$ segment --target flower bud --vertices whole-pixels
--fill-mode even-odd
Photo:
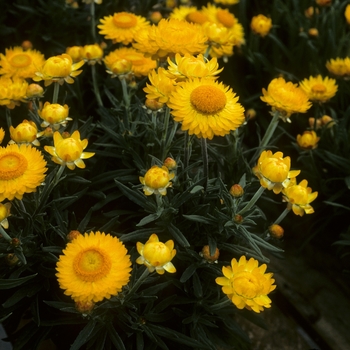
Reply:
[[[72,241],[76,238],[82,234],[79,231],[75,230],[71,230],[67,236],[66,235],[67,241]]]
[[[13,266],[17,265],[17,264],[19,261],[18,257],[14,254],[12,253],[10,253],[5,256],[5,261],[8,266]]]
[[[76,310],[83,314],[90,314],[94,308],[95,307],[95,303],[92,301],[77,301],[75,304],[75,306]]]
[[[169,157],[167,157],[164,161],[163,165],[167,167],[169,170],[173,170],[177,167],[177,163],[176,162],[173,158]]]
[[[164,105],[165,104],[157,101],[158,100],[152,99],[146,99],[145,102],[145,106],[152,111],[157,111],[161,109]]]
[[[238,214],[237,214],[235,215],[234,216],[233,221],[238,224],[241,224],[242,223],[244,219],[242,215]]]
[[[26,40],[24,41],[23,41],[21,45],[24,50],[28,50],[33,48],[33,45],[31,41],[27,40]]]
[[[18,238],[14,237],[16,238],[12,238],[10,242],[10,245],[15,248],[20,246],[21,242]]]
[[[111,65],[111,70],[113,74],[118,75],[123,75],[131,72],[132,68],[132,62],[125,59],[121,59],[113,63],[112,67]]]
[[[251,120],[255,119],[255,118],[257,114],[255,110],[256,109],[251,109],[253,108],[249,109],[245,112],[246,121],[247,120]]]
[[[31,83],[33,84],[29,84],[26,91],[26,98],[28,99],[39,98],[43,97],[44,90],[39,84]]]
[[[322,126],[326,126],[328,128],[332,128],[330,127],[334,126],[335,122],[334,122],[333,118],[329,117],[331,116],[325,115],[323,117],[322,115],[321,122]]]
[[[71,46],[73,47],[69,47],[66,49],[66,53],[72,58],[73,62],[78,62],[82,60],[81,46]]]
[[[162,14],[158,11],[155,11],[151,13],[150,17],[150,21],[155,24],[156,24],[163,18]]]
[[[308,31],[309,36],[312,37],[318,37],[319,33],[317,28],[310,28]]]
[[[242,196],[243,196],[244,192],[244,190],[241,185],[237,184],[233,184],[235,185],[232,185],[229,191],[229,192],[233,197],[238,198]]]
[[[40,143],[36,140],[37,138],[38,131],[36,125],[33,121],[23,120],[22,124],[21,122],[15,129],[13,126],[10,126],[10,136],[13,142],[18,143],[16,144],[27,143],[32,143],[35,145],[40,145]]]
[[[210,250],[209,245],[204,245],[201,252],[201,256],[210,263],[216,262],[218,260],[220,253],[218,248],[216,248],[214,255],[210,255]]]
[[[268,229],[271,236],[275,238],[280,239],[284,236],[284,230],[281,226],[277,224],[272,224]]]

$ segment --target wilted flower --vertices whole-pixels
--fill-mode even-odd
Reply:
[[[167,188],[173,186],[170,180],[174,178],[174,173],[169,173],[168,167],[164,166],[160,167],[156,165],[154,165],[147,171],[144,177],[139,177],[140,182],[144,185],[143,188],[144,194],[148,196],[153,194],[160,194],[164,196],[167,192]]]
[[[271,18],[269,18],[261,14],[258,15],[253,17],[250,24],[252,31],[256,34],[260,35],[261,37],[265,37],[270,31],[272,27],[272,22]]]
[[[308,97],[311,101],[322,102],[326,102],[336,94],[338,87],[335,80],[331,78],[325,77],[323,79],[321,75],[315,76],[317,77],[310,76],[309,79],[305,79],[299,83],[300,88],[304,90]]]
[[[56,103],[52,104],[51,103],[47,101],[44,105],[42,109],[38,111],[39,115],[43,120],[42,124],[41,122],[41,127],[45,127],[50,126],[56,130],[58,130],[59,129],[61,125],[66,126],[68,121],[72,120],[72,119],[68,117],[69,111],[68,105],[61,105]]]
[[[316,132],[312,130],[313,131],[304,131],[304,133],[302,135],[298,134],[297,137],[297,142],[299,146],[303,149],[308,150],[317,148],[320,137],[317,136]]]

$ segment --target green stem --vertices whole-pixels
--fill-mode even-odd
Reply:
[[[93,42],[96,42],[96,38],[95,23],[95,5],[93,0],[91,3],[90,9],[91,19],[91,31]]]
[[[232,301],[226,296],[223,300],[214,305],[213,304],[210,308],[211,311],[217,311],[217,310],[225,308],[229,306],[230,305],[232,305]]]
[[[290,207],[289,209],[288,206],[287,206],[277,219],[274,222],[274,224],[279,224],[286,216],[290,211]]]
[[[189,163],[189,143],[190,145],[189,139],[189,135],[186,131],[184,137],[184,169],[185,171],[188,167]],[[186,173],[188,176],[187,172]],[[186,177],[187,179],[187,176]]]
[[[265,189],[264,187],[260,186],[260,188],[258,190],[250,200],[244,208],[237,213],[237,215],[242,215],[247,211],[252,208],[257,201],[260,197],[264,191]]]
[[[125,117],[124,122],[125,127],[129,130],[129,126],[130,102],[130,97],[128,92],[127,85],[125,78],[120,78],[121,86],[122,84],[123,97],[126,113]]]
[[[58,100],[59,90],[59,84],[58,82],[54,82],[54,87],[53,96],[52,103],[55,104],[56,104]]]
[[[92,79],[93,83],[93,87],[94,91],[97,101],[99,107],[103,107],[103,103],[101,97],[97,82],[96,73],[96,67],[95,65],[91,65]]]
[[[136,282],[129,291],[128,294],[128,295],[132,296],[133,293],[137,291],[137,290],[145,279],[147,278],[150,272],[149,271],[147,267],[143,272],[139,279]]]
[[[6,118],[8,128],[10,128],[11,124],[12,126],[11,112],[9,108],[5,108]]]
[[[0,226],[0,233],[3,238],[8,242],[10,243],[12,240],[12,239],[7,233],[1,225]]]
[[[208,158],[207,143],[207,139],[205,138],[201,138],[201,147],[203,162],[203,177],[205,180],[204,187],[204,191],[206,191],[208,182]]]
[[[166,107],[164,118],[164,122],[163,131],[161,142],[161,160],[164,161],[166,156],[167,151],[168,151],[166,147],[166,139],[168,132],[169,123],[170,115],[170,108],[168,107]]]

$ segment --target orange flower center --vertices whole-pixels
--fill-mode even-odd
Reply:
[[[124,13],[119,13],[114,15],[113,18],[113,22],[116,27],[121,28],[129,28],[134,27],[137,23],[137,19],[134,15],[123,12]]]
[[[203,85],[198,87],[193,90],[190,96],[190,101],[194,108],[198,111],[204,114],[214,114],[219,112],[225,107],[226,103],[226,97],[224,92],[218,88],[214,86],[208,85]]]
[[[73,264],[73,268],[76,275],[82,280],[88,282],[95,282],[100,280],[108,274],[111,269],[112,263],[108,255],[102,250],[98,248],[94,247],[95,248],[89,248],[80,252],[75,258]]]
[[[24,53],[20,53],[22,54],[17,54],[12,57],[11,56],[10,63],[13,67],[20,68],[26,67],[30,65],[32,62],[32,60],[30,56]]]
[[[218,10],[216,16],[219,22],[225,26],[225,27],[230,28],[235,24],[236,20],[235,18],[229,11],[225,10]]]
[[[316,83],[318,84],[313,85],[311,89],[313,91],[311,92],[318,93],[325,93],[327,90],[326,86],[320,83]]]
[[[247,299],[252,299],[258,295],[261,289],[260,284],[258,278],[251,273],[249,272],[241,272],[237,274],[238,275],[234,278],[233,285],[234,289],[237,294]]]
[[[190,13],[186,16],[186,20],[189,22],[193,23],[202,24],[206,22],[208,20],[206,16],[202,13],[198,11],[195,11]]]
[[[28,166],[28,162],[26,158],[22,154],[15,152],[10,152],[1,156],[0,157],[0,180],[4,180],[4,181],[16,179],[17,178],[24,174]]]

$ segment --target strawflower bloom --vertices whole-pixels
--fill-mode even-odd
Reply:
[[[161,275],[166,271],[170,273],[175,273],[176,269],[171,261],[176,254],[176,250],[172,248],[174,248],[174,240],[169,240],[165,243],[160,242],[158,237],[156,234],[152,234],[146,243],[137,242],[137,250],[140,255],[141,256],[137,258],[136,263],[143,264],[148,268],[149,272],[155,271]]]
[[[44,55],[38,51],[29,49],[25,50],[21,47],[17,46],[16,47],[5,50],[5,55],[0,53],[0,75],[11,78],[12,77],[20,78],[25,79],[34,77],[38,67],[41,67],[45,61]]]
[[[81,140],[79,131],[76,129],[70,137],[64,138],[62,136],[57,130],[53,136],[54,142],[54,146],[45,146],[44,148],[52,157],[52,161],[58,164],[67,166],[70,170],[74,170],[76,166],[82,169],[86,167],[83,159],[87,159],[92,157],[96,153],[88,152],[82,152],[87,147],[88,143],[88,139]]]
[[[271,308],[271,300],[267,295],[277,287],[272,284],[276,281],[272,278],[273,273],[265,273],[268,265],[264,264],[259,267],[258,261],[251,257],[247,262],[245,255],[238,260],[232,258],[231,266],[223,266],[222,271],[224,277],[217,277],[215,281],[217,284],[222,286],[222,290],[239,310],[240,309],[246,308],[260,314],[265,308]]]
[[[326,67],[330,73],[336,76],[336,77],[343,78],[346,80],[348,80],[350,76],[350,57],[347,57],[343,59],[340,58],[332,59],[326,63]]]
[[[33,78],[34,81],[39,81],[44,80],[44,85],[47,86],[53,82],[57,82],[61,85],[65,82],[71,84],[75,83],[73,78],[81,74],[82,70],[79,70],[85,62],[82,60],[74,64],[72,58],[69,54],[63,54],[61,55],[53,56],[46,60],[40,69]]]
[[[250,24],[252,31],[256,34],[260,35],[261,37],[265,37],[270,31],[272,27],[272,22],[271,18],[269,18],[261,14],[258,15],[253,17]]]
[[[26,95],[28,84],[26,80],[19,78],[8,78],[4,76],[0,76],[0,105],[6,106],[7,108],[12,109],[21,104],[20,102],[24,101]]]
[[[86,45],[80,48],[81,59],[82,59],[90,65],[93,65],[97,63],[101,63],[103,56],[104,53],[102,48],[97,44],[93,44],[91,45]]]
[[[59,129],[61,125],[66,126],[68,121],[72,120],[73,119],[68,117],[69,111],[68,105],[61,105],[56,103],[52,104],[51,103],[47,101],[44,105],[42,109],[38,111],[39,115],[43,121],[41,124],[41,127],[45,127],[50,126],[54,129],[57,130]]]
[[[20,144],[22,145],[11,144],[6,147],[0,147],[0,203],[5,199],[12,200],[15,198],[21,200],[24,194],[35,192],[37,187],[45,180],[45,173],[47,170],[45,161],[41,152],[30,145]]]
[[[169,18],[180,20],[184,20],[191,23],[203,24],[204,23],[208,20],[207,16],[200,11],[194,6],[180,6],[175,8],[169,16]]]
[[[121,43],[127,45],[134,41],[134,38],[137,32],[150,26],[149,22],[145,18],[141,16],[136,15],[132,13],[124,12],[113,13],[115,15],[106,16],[102,19],[100,19],[101,24],[97,26],[100,30],[99,33],[105,37],[105,39],[111,39],[115,43]]]
[[[204,5],[202,8],[202,13],[203,13],[207,16],[209,21],[213,23],[216,23],[227,28],[232,28],[238,20],[237,19],[228,9],[224,9],[208,3],[206,7]]]
[[[175,174],[173,173],[169,173],[169,169],[165,166],[159,167],[161,166],[154,165],[147,171],[144,177],[139,177],[140,182],[144,185],[143,188],[144,194],[147,196],[154,194],[160,194],[164,196],[167,192],[167,188],[172,186],[171,180],[174,178]]]
[[[280,117],[285,121],[290,121],[289,116],[294,113],[304,113],[311,107],[311,103],[308,98],[307,94],[299,87],[291,82],[286,82],[284,78],[280,77],[272,80],[269,84],[267,90],[263,88],[262,91],[264,95],[259,98],[263,101],[270,105],[273,109],[280,112]]]
[[[259,158],[256,166],[252,169],[255,176],[257,176],[260,181],[261,186],[269,190],[273,190],[274,193],[277,194],[281,192],[283,188],[289,187],[292,178],[294,178],[300,174],[300,170],[290,170],[291,161],[289,156],[283,158],[283,152],[277,152],[273,154],[271,150],[264,150],[261,154]]]
[[[0,224],[3,228],[8,229],[9,225],[8,220],[7,218],[11,215],[10,213],[10,209],[12,204],[9,202],[8,202],[4,204],[2,203],[0,203]]]
[[[301,149],[308,150],[317,148],[320,137],[317,136],[316,132],[312,130],[313,131],[304,131],[304,133],[302,135],[298,134],[297,137],[297,143]]]
[[[185,82],[178,86],[169,99],[168,105],[172,110],[171,112],[175,121],[180,122],[182,130],[186,130],[190,135],[194,134],[199,138],[206,138],[211,139],[215,136],[224,136],[239,127],[244,121],[244,108],[238,102],[238,98],[231,88],[215,81],[212,79],[199,79],[195,78]]]
[[[37,139],[37,137],[43,136],[43,132],[38,132],[36,124],[32,121],[29,121],[25,119],[15,128],[12,126],[10,126],[10,135],[12,142],[10,141],[12,143],[22,144],[20,143],[28,144],[32,143],[34,145],[39,147],[40,143]]]
[[[225,5],[233,5],[239,3],[239,0],[214,0],[214,3]]]
[[[310,214],[314,213],[314,208],[309,204],[316,199],[318,195],[318,192],[312,192],[311,188],[306,186],[308,184],[307,180],[302,180],[298,186],[295,179],[292,185],[282,190],[283,198],[284,202],[288,202],[287,207],[288,208],[293,210],[294,214],[301,216],[305,214]]]
[[[44,90],[39,84],[31,83],[33,84],[29,84],[26,91],[25,99],[28,100],[39,98],[42,98],[44,94]]]
[[[350,4],[348,4],[345,9],[344,15],[346,20],[347,24],[350,24]]]
[[[300,88],[302,88],[308,97],[311,101],[320,102],[326,102],[335,95],[338,89],[335,79],[327,77],[323,78],[319,75],[315,77],[311,76],[307,79],[302,80],[299,84]]]
[[[73,46],[71,47],[67,47],[66,50],[66,54],[68,54],[72,59],[75,64],[83,59],[81,49],[82,51],[82,46]]]
[[[56,274],[60,288],[64,290],[64,294],[68,295],[76,302],[98,302],[104,299],[109,299],[113,296],[117,295],[128,282],[130,278],[131,264],[130,257],[127,253],[127,250],[121,241],[116,237],[98,231],[83,234],[77,237],[72,241],[68,243],[57,263],[56,268],[57,272]]]

